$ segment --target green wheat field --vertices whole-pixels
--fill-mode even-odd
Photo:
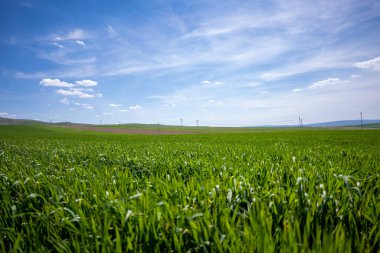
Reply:
[[[380,252],[380,130],[275,129],[234,131],[230,130],[180,135],[137,135],[102,133],[47,126],[0,126],[0,252]]]

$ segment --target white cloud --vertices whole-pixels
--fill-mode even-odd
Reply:
[[[70,103],[70,101],[66,98],[61,98],[63,99],[59,100],[59,102],[65,104],[65,105],[69,105]]]
[[[56,93],[65,96],[75,96],[81,98],[88,98],[99,97],[99,98],[103,97],[103,94],[99,93],[95,94],[89,94],[85,92],[93,92],[93,89],[89,88],[81,88],[77,87],[73,88],[74,84],[62,81],[58,79],[53,79],[47,78],[40,81],[40,85],[45,86],[60,87],[64,87],[69,89],[60,89],[56,90]],[[97,82],[96,81],[88,80],[83,80],[79,81],[76,81],[75,84],[87,87],[92,86],[96,86]],[[64,104],[70,104],[70,101],[66,98],[64,98],[59,101],[60,102]]]
[[[313,89],[316,88],[320,88],[330,86],[342,84],[350,82],[348,81],[342,80],[339,78],[329,78],[325,80],[318,81],[310,85],[309,88]]]
[[[76,81],[77,84],[83,86],[89,87],[91,86],[95,86],[99,83],[97,82],[92,80],[88,80],[88,79],[86,80]]]
[[[82,46],[86,46],[85,42],[80,40],[76,40],[76,43]]]
[[[163,105],[165,107],[176,107],[176,104],[174,103],[168,103]]]
[[[9,113],[4,112],[0,112],[0,117],[5,117],[9,116]]]
[[[115,104],[111,103],[110,105],[109,103],[109,107],[120,107],[123,105],[119,104]]]
[[[224,103],[222,101],[218,101],[214,99],[209,99],[208,102],[215,105],[221,105]]]
[[[91,105],[87,104],[82,104],[82,107],[85,109],[91,110],[95,108]]]
[[[114,113],[108,112],[104,112],[103,115],[114,115]]]
[[[303,90],[299,88],[296,88],[292,90],[293,93],[300,92]]]
[[[59,48],[63,49],[66,47],[61,44],[56,42],[52,43]]]
[[[355,67],[363,69],[369,69],[380,70],[380,56],[373,59],[366,61],[358,62],[353,65]]]
[[[95,97],[94,95],[85,93],[78,89],[73,89],[75,88],[68,90],[64,90],[62,89],[56,90],[56,93],[61,95],[68,96],[75,96],[81,98],[91,98]]]
[[[79,28],[77,28],[73,30],[68,32],[67,34],[60,36],[55,36],[55,40],[59,41],[68,40],[80,40],[88,38],[88,34],[83,30]]]
[[[107,28],[107,32],[112,36],[116,36],[118,34],[116,30],[111,26],[109,25]]]
[[[201,85],[202,84],[209,87],[215,87],[222,86],[223,84],[223,82],[219,81],[214,81],[214,82],[207,80],[203,80],[205,81],[201,81]]]
[[[121,112],[128,112],[128,110],[126,109],[121,109],[117,111]]]
[[[61,81],[58,79],[45,78],[40,81],[40,85],[47,87],[65,87],[69,88],[75,86],[72,84],[67,82]]]
[[[143,108],[139,105],[133,105],[135,106],[130,106],[129,109],[134,110],[139,110]]]

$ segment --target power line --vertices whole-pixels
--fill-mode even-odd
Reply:
[[[299,122],[298,126],[299,128],[303,128],[303,119],[299,116],[298,118]]]
[[[363,121],[362,116],[362,112],[360,112],[361,120],[361,127],[363,127]]]

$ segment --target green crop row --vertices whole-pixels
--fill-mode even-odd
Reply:
[[[254,132],[227,134],[156,136],[103,134],[45,127],[19,126],[0,126],[0,251],[11,252],[206,252],[378,252],[380,248],[380,132],[373,130],[303,130]]]

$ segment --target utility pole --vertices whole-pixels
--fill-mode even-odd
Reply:
[[[363,127],[362,114],[362,112],[360,112],[361,120],[361,129]]]
[[[199,124],[199,121],[197,119],[196,121],[196,125],[198,128]]]
[[[303,128],[303,119],[301,117],[301,128]]]
[[[298,121],[299,119],[298,128],[301,128],[301,117],[299,115]]]
[[[183,119],[181,117],[180,121],[180,125],[182,128],[183,124]]]
[[[159,136],[160,133],[160,124],[158,122],[157,127],[157,132]]]

